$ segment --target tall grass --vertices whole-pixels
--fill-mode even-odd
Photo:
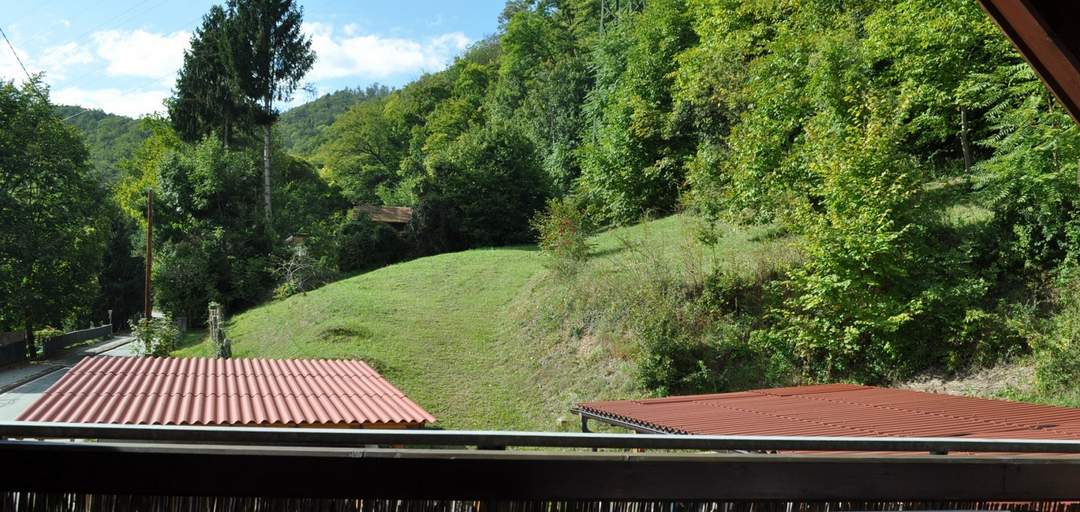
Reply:
[[[526,334],[575,354],[581,364],[598,364],[632,370],[620,376],[625,393],[662,394],[677,392],[717,391],[759,386],[786,379],[791,373],[773,362],[768,351],[752,333],[766,319],[764,299],[769,283],[800,258],[792,239],[767,228],[744,230],[725,228],[716,243],[701,243],[702,227],[692,217],[680,216],[638,225],[637,231],[598,236],[591,256],[574,272],[547,272],[533,279],[531,294],[525,295],[514,310]]]

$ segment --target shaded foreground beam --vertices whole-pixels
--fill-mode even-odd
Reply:
[[[0,422],[0,439],[75,439],[149,441],[159,442],[308,447],[339,447],[356,448],[374,445],[412,447],[473,447],[494,448],[519,447],[737,451],[814,451],[946,453],[957,452],[1080,454],[1080,440],[947,438],[813,437],[779,436],[716,436],[706,435],[582,433],[552,432],[404,430],[239,427],[210,427],[17,422]]]
[[[296,448],[0,441],[0,492],[14,492],[189,496],[461,500],[760,500],[826,501],[867,500],[940,501],[944,500],[1001,501],[1073,500],[1080,497],[1080,461],[1065,459],[938,457],[837,457],[699,454],[692,455],[507,452],[446,450]]]
[[[1077,58],[1077,53],[1080,48],[1080,35],[1075,28],[1080,19],[1080,4],[1072,0],[979,0],[980,4],[1009,39],[1071,115],[1075,121],[1080,122],[1080,62]]]

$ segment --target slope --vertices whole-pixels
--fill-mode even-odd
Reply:
[[[58,105],[56,109],[58,114],[70,124],[77,127],[83,133],[87,147],[90,153],[90,160],[96,174],[106,183],[114,183],[118,178],[120,172],[118,164],[129,156],[150,133],[141,126],[140,120],[124,116],[106,113],[97,109],[87,109],[78,106]]]
[[[232,319],[228,331],[236,357],[363,358],[439,419],[438,427],[544,430],[576,428],[566,411],[573,401],[604,397],[624,397],[642,395],[635,381],[633,359],[612,351],[595,351],[553,336],[537,335],[531,317],[542,312],[534,306],[549,300],[560,287],[545,270],[543,256],[532,246],[473,250],[429,257],[394,265],[327,285],[317,290],[249,310]],[[619,251],[629,241],[677,252],[681,241],[692,238],[694,220],[686,216],[674,216],[642,225],[608,231],[593,238],[593,265],[600,267],[626,253]],[[775,241],[757,241],[758,231],[732,233],[720,244],[721,252],[745,252],[748,248],[775,245]],[[213,351],[206,341],[178,351],[177,355],[209,355]]]

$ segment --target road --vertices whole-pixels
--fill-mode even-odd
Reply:
[[[55,361],[42,365],[17,367],[0,371],[0,384],[15,379],[32,379],[0,394],[0,421],[11,421],[16,419],[18,415],[40,397],[51,385],[55,383],[72,367],[84,357],[95,355],[128,356],[133,355],[130,344],[131,338],[123,337],[90,346],[72,350]]]

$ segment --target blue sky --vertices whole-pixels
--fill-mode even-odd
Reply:
[[[80,105],[132,117],[162,110],[162,100],[169,95],[191,33],[214,1],[118,0],[96,2],[91,0],[0,0],[0,24],[31,73],[44,71],[54,102]],[[319,95],[346,87],[364,86],[376,82],[398,87],[425,73],[442,69],[469,44],[495,32],[504,0],[410,0],[388,1],[309,0],[300,2],[304,9],[305,31],[312,37],[318,60],[305,80]],[[0,79],[20,82],[26,78],[6,44],[0,43]],[[308,92],[298,91],[289,106],[299,104],[314,98]]]

